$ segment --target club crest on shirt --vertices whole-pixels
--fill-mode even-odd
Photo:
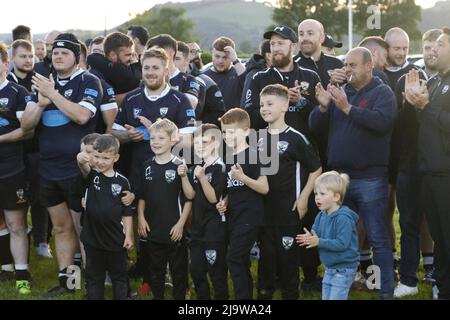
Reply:
[[[152,180],[151,173],[152,175],[151,166],[148,166],[145,170],[145,179],[148,180]]]
[[[174,90],[179,91],[179,86],[172,86],[170,87]]]
[[[122,190],[122,186],[118,184],[112,184],[111,186],[111,190],[114,196],[116,196],[120,195]]]
[[[73,92],[73,90],[71,89],[69,89],[64,92],[64,97],[67,98],[71,97],[71,96]]]
[[[207,175],[206,173],[207,180],[210,184],[212,180],[212,173],[208,173]]]
[[[216,250],[206,250],[205,253],[206,258],[208,262],[210,265],[214,265],[215,262],[217,257],[217,253]]]
[[[283,237],[282,238],[282,243],[283,247],[286,251],[290,249],[294,241],[294,239],[293,237],[285,236]]]
[[[449,85],[447,85],[443,87],[442,92],[443,95],[447,93],[449,89]]]
[[[166,170],[165,173],[165,178],[168,183],[172,183],[175,179],[176,178],[176,174],[175,170]]]
[[[284,153],[287,149],[289,145],[289,143],[285,141],[279,141],[277,145],[278,154],[280,155]]]
[[[163,118],[164,117],[166,116],[168,112],[168,108],[166,107],[162,107],[164,108],[160,108],[160,114]]]
[[[9,101],[9,99],[7,98],[1,98],[0,101],[0,107],[6,107],[8,105]]]
[[[142,109],[140,108],[133,108],[133,114],[134,118],[136,118],[141,115],[142,111]]]
[[[16,193],[18,199],[16,203],[19,204],[21,204],[26,203],[26,199],[24,197],[24,189],[18,189],[17,188]]]

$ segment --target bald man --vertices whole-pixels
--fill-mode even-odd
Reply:
[[[395,99],[393,91],[377,77],[372,76],[373,63],[371,54],[368,49],[359,47],[349,51],[346,57],[345,66],[347,84],[341,87],[330,85],[326,90],[319,84],[316,89],[316,98],[320,105],[315,108],[310,115],[309,121],[312,131],[329,129],[328,160],[328,167],[334,170],[347,173],[350,177],[350,187],[343,203],[358,213],[363,222],[364,228],[374,253],[374,262],[380,269],[381,283],[374,283],[379,290],[379,299],[392,299],[394,287],[393,259],[386,222],[386,216],[388,188],[387,176],[390,144],[389,140],[396,112]]]
[[[319,21],[312,19],[306,19],[299,24],[298,29],[298,36],[300,48],[300,51],[298,55],[293,58],[298,63],[300,67],[307,68],[317,72],[321,80],[322,85],[326,87],[330,80],[330,76],[327,71],[338,68],[342,68],[343,64],[338,58],[322,53],[322,44],[325,38],[324,26]]]
[[[45,57],[44,60],[35,64],[34,71],[48,78],[51,73],[53,72],[52,59],[52,51],[53,43],[57,36],[58,36],[62,33],[59,31],[54,30],[54,31],[49,32],[45,37],[44,42],[45,40],[46,52],[47,52]]]

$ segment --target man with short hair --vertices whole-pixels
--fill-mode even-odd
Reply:
[[[73,265],[73,260],[77,244],[77,240],[72,216],[80,215],[81,209],[81,182],[79,169],[76,160],[76,156],[80,149],[80,139],[86,135],[93,132],[93,121],[102,97],[100,82],[97,78],[86,73],[78,67],[80,55],[80,46],[77,37],[70,33],[62,33],[53,41],[52,62],[57,75],[49,79],[37,74],[33,78],[33,84],[39,94],[33,97],[35,102],[27,106],[23,115],[22,128],[26,131],[38,127],[39,131],[40,153],[39,173],[41,177],[41,201],[48,209],[55,231],[55,240],[59,271],[59,285],[48,292],[44,297],[54,297],[63,294],[76,292],[69,285],[69,274],[68,268]]]
[[[202,51],[199,45],[195,42],[191,42],[186,44],[189,48],[189,59],[190,63],[189,68],[189,72],[187,72],[193,75],[193,76],[197,76],[201,73],[200,70],[204,67],[203,62],[201,57],[202,53]]]
[[[443,28],[443,33],[439,36],[433,49],[436,60],[435,68],[439,74],[431,79],[426,86],[419,78],[417,72],[413,71],[409,73],[405,87],[405,99],[416,108],[420,115],[419,119],[420,123],[418,138],[418,156],[419,170],[422,174],[421,191],[421,198],[432,237],[435,243],[434,252],[434,261],[437,290],[432,290],[438,292],[438,299],[450,300],[450,232],[450,222],[448,212],[450,205],[450,198],[447,193],[450,187],[450,85],[450,28]]]
[[[132,58],[133,54],[133,42],[131,38],[124,34],[119,32],[113,32],[106,37],[103,43],[104,51],[104,56],[100,53],[93,53],[88,56],[87,60],[87,64],[91,67],[90,71],[95,75],[104,80],[112,86],[117,95],[116,99],[119,104],[122,102],[127,93],[138,87],[141,79],[140,74],[135,72],[130,66],[133,62]]]
[[[161,48],[165,50],[169,58],[169,82],[172,88],[181,92],[185,94],[189,100],[193,108],[197,107],[200,85],[195,79],[192,75],[182,72],[177,68],[174,62],[178,48],[177,46],[177,42],[171,35],[167,34],[161,34],[151,38],[147,43],[146,47],[149,49]]]
[[[200,85],[199,96],[199,102],[195,110],[196,112],[196,119],[201,121],[204,123],[212,123],[218,125],[220,124],[218,120],[225,112],[225,108],[222,95],[216,83],[209,77],[205,74],[200,74],[195,78]],[[184,42],[178,41],[178,48],[174,62],[176,67],[182,72],[187,72],[189,68],[189,47]]]
[[[377,36],[371,36],[363,38],[357,47],[364,47],[370,50],[373,58],[374,67],[373,74],[374,76],[378,76],[384,82],[389,85],[389,81],[386,74],[385,75],[384,69],[387,65],[387,54],[389,46],[381,37]]]
[[[103,55],[105,54],[103,45],[105,38],[102,36],[97,36],[99,37],[95,37],[91,42],[88,48],[88,55],[95,53]]]
[[[333,56],[324,54],[321,49],[325,38],[324,28],[321,22],[313,19],[305,19],[298,26],[298,40],[300,48],[300,52],[294,59],[300,67],[306,68],[317,72],[320,78],[323,87],[326,87],[330,81],[330,76],[328,71],[338,68],[342,68],[343,64],[340,60]]]
[[[54,39],[62,33],[59,31],[54,30],[47,34],[44,39],[46,48],[46,56],[45,56],[43,61],[35,64],[34,71],[39,74],[43,76],[48,78],[53,71],[52,60],[52,50]]]
[[[137,53],[139,59],[139,61],[142,54],[145,50],[146,45],[148,40],[149,40],[149,34],[146,28],[142,26],[130,26],[129,28],[128,26],[128,31],[127,35],[133,40],[135,52]]]
[[[381,288],[379,294],[379,299],[391,299],[393,295],[394,276],[393,259],[386,222],[387,197],[388,193],[387,173],[390,147],[389,140],[396,112],[395,99],[393,91],[378,78],[372,76],[373,63],[370,51],[365,48],[358,47],[351,50],[346,56],[345,65],[347,77],[347,84],[342,87],[329,85],[326,91],[320,83],[316,89],[319,105],[311,112],[309,121],[312,130],[322,130],[329,127],[328,160],[329,169],[347,173],[350,177],[350,187],[343,203],[359,214],[360,218],[364,221],[364,228],[374,252],[374,263],[380,268],[381,276]]]
[[[36,40],[34,43],[35,53],[36,56],[39,60],[39,62],[43,61],[47,53],[46,52],[45,40]]]
[[[8,75],[8,80],[13,81],[26,88],[30,94],[32,90],[32,84],[31,79],[33,75],[34,61],[34,50],[33,46],[29,41],[25,40],[16,40],[11,44],[12,52],[12,56],[13,68]]]
[[[31,28],[24,25],[17,25],[12,31],[12,37],[13,41],[21,39],[26,40],[32,42]]]
[[[245,68],[238,58],[235,49],[235,44],[233,40],[227,37],[222,36],[216,39],[215,39],[212,45],[212,57],[213,67],[204,72],[208,76],[215,81],[222,92],[226,110],[240,106],[240,100],[245,79]]]

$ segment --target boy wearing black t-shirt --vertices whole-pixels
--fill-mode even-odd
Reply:
[[[285,115],[289,107],[289,93],[288,88],[280,84],[275,84],[264,87],[260,94],[260,113],[264,121],[268,123],[268,132],[261,132],[259,142],[259,149],[270,157],[272,163],[279,163],[275,174],[268,175],[269,191],[264,201],[266,224],[262,229],[260,237],[260,258],[258,266],[258,298],[263,299],[271,299],[275,288],[275,278],[278,270],[281,283],[281,290],[283,299],[297,300],[299,296],[299,270],[298,266],[299,250],[294,241],[296,234],[301,228],[301,220],[308,211],[308,200],[313,190],[315,179],[321,174],[321,164],[319,158],[305,136],[287,125],[285,121]],[[278,161],[274,161],[276,156]]]
[[[207,274],[209,274],[214,288],[215,300],[228,300],[228,294],[226,256],[226,233],[227,229],[226,218],[218,212],[215,206],[223,197],[226,190],[227,182],[226,167],[219,154],[219,149],[221,145],[221,134],[219,128],[213,124],[204,124],[194,133],[194,152],[202,160],[202,164],[189,169],[184,165],[180,166],[178,172],[181,177],[183,190],[188,199],[193,199],[193,207],[191,229],[190,255],[191,259],[190,270],[197,295],[197,299],[204,300],[211,299],[210,287],[208,281]]]
[[[268,193],[269,188],[266,176],[261,175],[261,164],[259,163],[257,151],[250,148],[246,140],[250,132],[250,118],[244,110],[237,108],[233,108],[226,112],[220,119],[224,141],[231,150],[231,157],[227,157],[226,168],[228,176],[227,189],[228,196],[218,203],[216,207],[220,213],[226,212],[229,228],[229,245],[227,255],[227,262],[234,285],[235,299],[240,300],[253,298],[253,281],[250,270],[250,252],[257,238],[257,229],[264,224],[264,212],[263,195]]]
[[[149,264],[150,284],[155,299],[163,299],[166,269],[168,262],[173,282],[173,297],[177,300],[185,299],[187,289],[188,273],[188,255],[184,232],[184,226],[190,212],[190,202],[186,202],[183,206],[181,179],[177,174],[178,167],[183,164],[182,160],[172,155],[171,149],[178,141],[178,129],[174,123],[166,118],[153,123],[149,129],[150,137],[150,145],[155,156],[144,162],[140,174],[140,184],[137,196],[139,200],[138,205],[138,231],[140,236],[147,239],[147,248],[149,255]]]
[[[124,206],[121,201],[122,193],[131,189],[127,178],[115,171],[113,167],[119,158],[119,144],[116,138],[111,135],[102,135],[94,141],[94,156],[95,167],[94,171],[84,157],[77,157],[80,169],[83,175],[89,182],[85,195],[86,210],[83,219],[83,228],[81,232],[81,240],[85,246],[86,256],[86,287],[89,300],[104,300],[104,289],[105,275],[108,270],[113,286],[113,295],[115,300],[123,300],[127,298],[128,285],[127,268],[127,255],[125,249],[129,250],[133,247],[132,216],[132,210],[130,206]]]

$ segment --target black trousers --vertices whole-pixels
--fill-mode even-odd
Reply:
[[[424,208],[431,235],[434,241],[434,259],[436,283],[439,288],[439,299],[450,299],[450,208],[450,176],[434,176],[424,175],[422,181],[421,195]]]
[[[193,239],[190,244],[190,256],[191,260],[190,269],[191,276],[194,283],[198,300],[210,300],[211,298],[210,288],[207,275],[209,274],[214,290],[214,298],[217,300],[226,300],[229,298],[227,278],[228,271],[226,261],[226,242],[210,242],[195,240]]]
[[[253,280],[250,269],[251,265],[250,258],[250,252],[257,238],[257,232],[258,230],[256,226],[245,224],[229,225],[229,243],[227,255],[227,263],[234,286],[235,300],[249,300],[253,299]]]
[[[305,282],[309,282],[315,280],[318,274],[318,268],[321,264],[319,256],[317,247],[308,249],[305,247],[300,247],[299,252],[300,256],[299,263],[302,268]],[[309,199],[308,204],[308,211],[304,217],[301,221],[300,233],[303,233],[303,228],[306,228],[310,231],[317,215],[319,212],[315,204],[314,198],[314,194],[312,194]]]
[[[148,241],[147,246],[149,261],[149,265],[150,285],[155,299],[159,300],[164,299],[165,277],[168,263],[173,283],[173,298],[176,300],[184,300],[186,297],[186,293],[188,285],[188,252],[185,238],[184,240],[175,243],[165,244]]]
[[[112,283],[114,300],[124,300],[127,298],[128,288],[127,259],[126,250],[115,252],[98,249],[91,246],[85,245],[86,257],[86,288],[89,301],[90,300],[104,300],[104,285],[106,272],[109,273]]]
[[[283,300],[296,300],[299,296],[299,270],[298,266],[299,252],[299,247],[295,240],[296,235],[300,232],[300,226],[280,226],[276,227],[263,227],[260,234],[260,258],[258,266],[258,299],[271,299],[275,290],[275,283],[277,271],[281,281],[281,288]]]

